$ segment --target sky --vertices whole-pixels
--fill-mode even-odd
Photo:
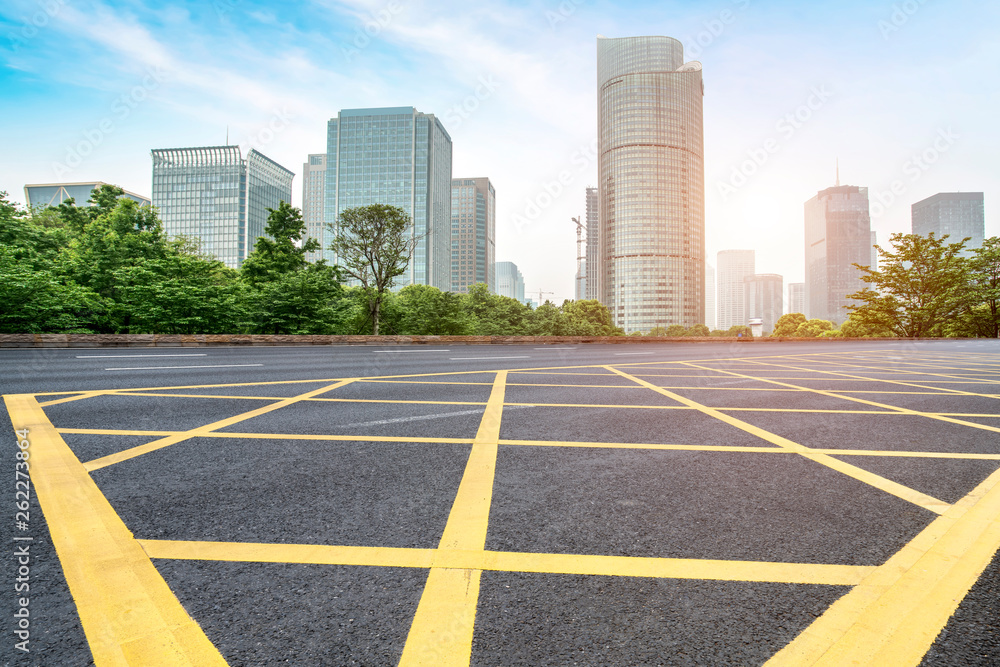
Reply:
[[[342,109],[408,105],[440,117],[453,140],[453,177],[490,177],[497,192],[496,259],[516,262],[529,291],[558,303],[573,296],[577,233],[572,218],[585,214],[585,187],[596,184],[596,36],[664,35],[680,39],[687,59],[703,63],[707,262],[714,265],[719,249],[754,248],[757,272],[783,274],[786,283],[803,281],[803,203],[835,182],[838,160],[841,184],[869,187],[873,228],[883,244],[892,232],[910,232],[910,204],[939,192],[984,191],[987,236],[1000,235],[1000,133],[997,128],[1000,88],[1000,3],[965,0],[846,1],[827,3],[749,0],[606,2],[583,0],[460,3],[449,0],[316,0],[292,3],[210,0],[199,2],[87,2],[71,0],[4,0],[0,10],[0,189],[22,204],[24,184],[100,180],[146,196],[151,193],[151,149],[234,143],[255,148],[296,173],[292,204],[301,205],[302,165],[309,153],[325,152],[327,120]]]

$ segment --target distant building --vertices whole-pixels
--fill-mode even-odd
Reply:
[[[972,249],[981,247],[985,236],[984,192],[960,193],[939,193],[911,205],[912,233],[923,236],[933,232],[938,239],[949,234],[948,242],[957,242],[967,237],[972,237],[966,244],[963,256],[972,256]]]
[[[695,61],[684,63],[682,42],[666,36],[641,36],[610,39],[597,37],[598,162],[600,209],[600,263],[588,267],[588,273],[600,273],[601,302],[608,307],[614,323],[628,333],[674,324],[690,326],[704,322],[705,254],[703,119],[703,85],[701,64]]]
[[[502,296],[506,296],[517,300],[525,304],[524,280],[520,271],[515,263],[507,261],[496,262],[496,293]]]
[[[805,283],[801,282],[788,284],[788,297],[786,313],[802,313],[808,316],[805,310],[805,301],[804,297],[805,293]]]
[[[325,221],[337,222],[341,212],[349,208],[375,204],[393,205],[405,211],[412,219],[411,237],[415,244],[413,255],[405,274],[399,278],[398,285],[425,284],[447,291],[451,289],[452,191],[452,140],[439,119],[432,114],[421,113],[412,107],[344,109],[328,122],[327,162],[325,197]],[[337,259],[329,251],[327,256],[332,262]]]
[[[744,279],[744,312],[747,319],[761,318],[763,326],[762,331],[764,335],[770,334],[782,314],[783,294],[783,279],[781,275],[775,274],[755,274]]]
[[[491,292],[496,291],[495,260],[496,198],[494,188],[488,177],[474,178],[452,178],[451,229],[451,276],[450,289],[454,292],[466,293],[471,284],[485,283]]]
[[[861,279],[863,273],[852,264],[871,265],[871,236],[868,191],[866,187],[837,185],[823,190],[805,203],[805,300],[809,318],[829,320],[837,326],[848,318],[847,306],[854,302],[846,297],[868,286]]]
[[[92,191],[108,183],[98,182],[32,184],[24,186],[26,204],[28,209],[33,209],[41,207],[57,206],[66,200],[72,198],[78,207],[90,207],[89,201]],[[124,196],[144,206],[152,206],[151,199],[125,190]]]
[[[586,297],[586,276],[587,268],[585,255],[578,263],[579,265],[574,278],[574,300],[584,300]]]
[[[876,231],[872,231],[870,237],[871,251],[871,261],[869,266],[873,270],[878,270],[878,252],[875,246],[877,245],[877,235]]]
[[[230,267],[237,268],[252,250],[257,238],[263,236],[268,216],[268,208],[277,209],[281,201],[291,203],[293,173],[252,148],[243,158],[239,146],[152,149],[153,173],[152,203],[158,210],[166,233],[171,236],[185,236],[197,239],[203,251],[214,256]]]
[[[307,261],[314,262],[324,257],[332,239],[325,229],[324,218],[325,183],[327,154],[309,154],[307,161],[303,164],[302,203],[302,215],[306,228],[307,238],[312,238],[320,243],[320,250],[306,254]]]
[[[705,325],[711,330],[717,328],[716,290],[716,274],[715,267],[706,264],[706,278],[705,282],[706,286],[705,293],[706,297],[705,306]]]
[[[599,243],[600,233],[599,204],[598,187],[586,187],[586,215],[584,223],[586,227],[586,244],[585,299],[592,300],[601,300],[600,278],[601,274],[600,247]]]
[[[717,309],[718,315],[717,328],[725,331],[735,325],[745,326],[748,320],[745,311],[744,279],[755,274],[755,250],[723,250],[717,254]]]

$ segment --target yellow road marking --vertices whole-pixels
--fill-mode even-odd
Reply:
[[[690,399],[666,390],[641,379],[627,374],[613,367],[608,367],[624,377],[631,378],[637,383],[661,394],[697,409],[705,414],[779,446],[795,452],[815,462],[938,514],[942,514],[950,505],[940,500],[825,454],[818,453],[804,446],[719,411],[707,407]]]
[[[325,386],[297,396],[284,399],[276,403],[266,406],[181,433],[168,436],[143,445],[132,448],[90,461],[84,464],[85,468],[89,472],[149,453],[189,439],[206,435],[214,431],[288,406],[300,401],[343,386],[353,381],[351,379],[341,380],[334,384]]]
[[[479,570],[535,573],[763,582],[798,584],[856,585],[877,568],[873,566],[720,560],[486,551],[480,550],[447,550],[289,544],[138,540],[150,558],[199,560],[426,568],[435,567],[456,570]]]
[[[893,665],[902,667],[919,664],[939,632],[1000,547],[1000,471],[997,471],[923,531],[828,610],[766,664],[771,667],[811,665]]]
[[[46,407],[59,404],[81,400],[87,399],[102,395],[108,392],[101,390],[103,391],[96,391],[84,392],[73,396],[41,402],[38,404],[42,407]]]
[[[436,667],[468,665],[470,661],[476,611],[482,570],[467,568],[457,569],[436,561],[431,569],[402,653],[400,666],[426,665]],[[503,410],[507,371],[498,371],[466,468],[439,544],[441,550],[484,551],[493,489],[501,419]]]
[[[99,665],[226,665],[225,661],[194,620],[189,616],[98,488],[51,424],[34,397],[29,395],[9,395],[4,397],[15,430],[28,429],[32,481],[95,662]]]

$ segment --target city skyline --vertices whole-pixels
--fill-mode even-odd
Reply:
[[[518,262],[530,290],[554,291],[553,301],[572,298],[576,251],[573,218],[584,214],[584,187],[597,183],[594,36],[670,35],[682,40],[686,58],[700,60],[705,69],[706,255],[731,247],[755,247],[759,271],[781,273],[790,283],[803,281],[801,203],[834,180],[834,162],[839,156],[841,180],[870,188],[873,228],[885,242],[890,232],[908,232],[910,205],[939,192],[982,191],[991,203],[999,195],[993,154],[1000,148],[992,119],[997,93],[979,83],[982,73],[998,69],[1000,48],[989,32],[1000,10],[964,1],[942,5],[914,3],[910,14],[893,5],[850,2],[831,7],[736,1],[710,7],[693,3],[571,3],[495,4],[476,10],[450,3],[336,3],[290,7],[230,2],[148,8],[136,4],[92,3],[85,9],[58,2],[50,15],[37,3],[14,0],[0,9],[2,81],[8,95],[1,131],[8,158],[0,167],[0,188],[19,201],[24,184],[100,180],[149,195],[148,150],[160,146],[220,145],[227,136],[245,149],[254,146],[283,165],[296,167],[324,146],[326,120],[339,109],[409,104],[440,117],[455,143],[454,173],[488,174],[504,195],[497,205],[497,255]],[[1000,234],[996,211],[986,204],[986,236]],[[301,180],[294,181],[293,204],[300,207]]]

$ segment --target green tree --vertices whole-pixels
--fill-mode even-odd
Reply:
[[[710,331],[705,324],[695,324],[688,329],[685,335],[695,337],[706,337],[710,335]]]
[[[473,317],[476,335],[492,336],[513,335],[528,335],[533,311],[521,302],[512,298],[491,293],[485,284],[478,283],[470,286],[463,298],[467,312]]]
[[[804,314],[800,313],[788,313],[781,316],[776,323],[774,329],[770,335],[772,337],[789,337],[794,336],[796,331],[800,325],[807,321]]]
[[[682,337],[687,335],[687,328],[682,325],[678,324],[672,324],[667,327],[664,331],[663,335],[669,337]]]
[[[792,335],[795,337],[802,337],[813,338],[822,336],[826,332],[833,331],[833,324],[831,321],[813,318],[803,322],[798,326]]]
[[[90,291],[58,275],[49,267],[33,266],[11,246],[0,244],[0,333],[91,333],[94,315],[102,310],[100,299]]]
[[[340,215],[336,225],[328,226],[335,237],[330,247],[338,255],[340,265],[346,275],[355,279],[360,283],[366,297],[374,335],[378,335],[380,309],[386,293],[393,287],[395,278],[403,274],[410,261],[416,242],[409,217],[401,208],[380,204],[345,209]]]
[[[853,265],[864,273],[862,280],[872,286],[847,296],[861,304],[848,306],[857,322],[865,327],[876,330],[888,330],[894,335],[904,337],[941,336],[952,320],[966,309],[968,301],[968,273],[965,260],[960,255],[966,239],[957,243],[946,243],[947,234],[939,239],[932,233],[925,237],[919,235],[895,233],[890,236],[892,251],[876,246],[880,258],[878,271],[858,264]]]
[[[434,287],[425,285],[410,285],[400,290],[397,301],[400,314],[395,328],[397,333],[407,335],[471,335],[475,330],[475,320],[467,311],[461,295],[455,293],[442,291]]]
[[[307,230],[300,210],[281,200],[277,209],[268,208],[269,216],[264,230],[266,235],[257,238],[252,251],[240,267],[241,272],[245,279],[254,284],[276,279],[284,274],[304,269],[308,262],[305,255],[320,249],[320,244],[314,237],[301,242]]]
[[[992,237],[984,240],[981,247],[973,249],[973,256],[967,259],[968,283],[962,314],[948,327],[948,333],[952,335],[1000,338],[1000,238]]]
[[[742,335],[744,338],[752,336],[751,330],[749,326],[741,325],[733,325],[722,335],[729,337],[738,337]]]
[[[561,308],[564,317],[561,332],[557,335],[582,336],[610,336],[623,335],[623,330],[614,326],[609,309],[597,300],[565,300]]]

